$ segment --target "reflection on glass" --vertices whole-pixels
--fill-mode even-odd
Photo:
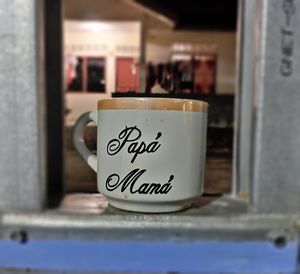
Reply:
[[[105,60],[102,58],[88,58],[87,61],[87,88],[88,92],[105,92]]]
[[[180,61],[178,60],[173,63],[173,75],[174,89],[175,93],[185,93],[189,94],[192,93],[193,85],[193,71],[192,62],[188,60],[184,60]]]
[[[68,56],[66,61],[67,63],[67,90],[70,91],[76,92],[80,92],[83,90],[82,73],[82,57]]]
[[[194,74],[195,72],[194,88],[194,92],[196,93],[207,94],[214,93],[215,91],[215,84],[216,64],[216,60],[215,56],[206,55],[202,55],[200,56],[196,56],[195,61],[195,69]]]
[[[186,94],[211,94],[215,93],[216,71],[217,60],[216,55],[204,54],[199,54],[195,55],[189,54],[175,54],[171,57],[171,61],[167,63],[162,63],[156,64],[148,63],[147,68],[147,78],[146,93],[163,93]]]

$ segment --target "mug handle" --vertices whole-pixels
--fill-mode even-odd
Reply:
[[[97,119],[98,113],[96,112],[87,112],[80,116],[78,120],[77,120],[73,129],[72,140],[73,138],[73,144],[75,148],[78,152],[79,154],[90,167],[97,173],[97,156],[92,153],[87,147],[84,141],[83,135],[84,131],[85,128],[88,123],[92,121],[97,125]]]

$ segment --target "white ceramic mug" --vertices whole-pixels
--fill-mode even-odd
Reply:
[[[207,103],[198,100],[155,98],[117,98],[115,99],[106,99],[98,101],[98,111],[83,114],[76,123],[73,133],[73,142],[80,155],[97,174],[98,190],[107,197],[111,205],[117,208],[131,211],[156,213],[178,211],[188,207],[191,203],[191,199],[201,194],[203,190],[205,157],[206,151]],[[83,138],[84,127],[92,120],[97,124],[97,155],[92,154],[85,145]]]

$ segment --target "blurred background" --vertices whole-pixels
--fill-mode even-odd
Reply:
[[[234,101],[236,81],[236,46],[237,0],[217,1],[168,0],[153,1],[141,0],[137,1],[127,0],[64,0],[63,42],[65,111],[65,184],[66,192],[96,192],[96,176],[78,156],[71,142],[71,134],[74,123],[82,113],[96,109],[96,104],[99,99],[115,97],[138,96],[189,98],[203,100],[209,102],[206,178],[205,193],[210,194],[226,193],[231,191],[234,112]],[[96,127],[91,124],[86,131],[86,142],[90,149],[96,150]]]

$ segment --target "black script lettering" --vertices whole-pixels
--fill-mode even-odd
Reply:
[[[124,192],[131,183],[130,192],[132,188],[132,187],[141,175],[146,171],[145,169],[141,170],[137,169],[134,169],[126,175],[124,179],[120,181],[120,178],[118,174],[112,174],[107,178],[106,183],[106,188],[108,191],[112,191],[116,189],[121,185],[121,192]],[[112,181],[115,180],[115,182]]]
[[[170,183],[167,183],[163,185],[154,183],[148,184],[149,183],[145,183],[141,185],[135,192],[136,194],[136,192],[140,194],[166,194],[170,191],[172,187]]]
[[[156,152],[161,145],[158,141],[154,141],[156,142],[152,142],[148,145],[147,150],[148,153],[152,153]],[[158,132],[157,137],[154,139],[157,140],[162,136],[161,132]]]
[[[160,192],[161,184],[158,184],[152,183],[148,189],[147,193],[152,194],[152,193],[159,194]]]
[[[128,127],[126,126],[124,130],[121,131],[118,137],[118,139],[114,139],[110,140],[107,146],[107,153],[110,155],[114,155],[118,153],[124,147],[126,143],[130,143],[127,149],[127,153],[134,154],[131,160],[131,163],[135,163],[134,162],[139,154],[148,153],[153,153],[157,151],[161,145],[158,141],[155,141],[148,144],[148,145],[143,141],[139,143],[139,142],[136,141],[142,136],[142,134],[141,130],[136,127],[138,126]],[[162,132],[158,132],[156,137],[155,140],[157,140],[162,136]]]
[[[143,184],[139,187],[137,191],[133,192],[135,193],[138,192],[140,194],[147,194],[148,192],[148,190],[149,184],[145,183],[146,184]]]
[[[130,144],[130,146],[128,148],[128,153],[134,153],[134,155],[131,161],[131,163],[133,163],[138,155],[139,154],[143,154],[146,150],[146,144],[143,142],[141,142],[139,146],[137,147],[139,148],[136,148],[138,144],[137,142]]]
[[[127,142],[131,142],[136,140],[140,138],[141,134],[141,132],[136,126],[132,127],[128,127],[126,126],[124,130],[121,131],[118,137],[120,138],[118,139],[114,139],[110,140],[107,146],[107,153],[110,155],[114,155],[118,153],[124,146]]]
[[[170,177],[168,181],[169,182],[170,182],[174,179],[174,175],[170,175]]]
[[[160,190],[161,195],[162,194],[166,194],[170,191],[172,187],[170,183],[166,183],[168,184],[163,185],[161,189]]]
[[[138,180],[146,171],[146,169],[141,170],[137,168],[128,173],[124,178],[125,179],[120,180],[120,176],[117,174],[112,174],[107,178],[106,183],[106,189],[109,191],[113,191],[117,189],[118,188],[120,188],[121,192],[123,192],[128,188],[129,188],[131,194],[139,193],[140,194],[166,194],[172,189],[172,185],[169,183],[174,179],[174,175],[170,175],[170,177],[168,181],[169,182],[164,184],[156,183],[144,183],[138,187],[136,189],[135,184]]]

